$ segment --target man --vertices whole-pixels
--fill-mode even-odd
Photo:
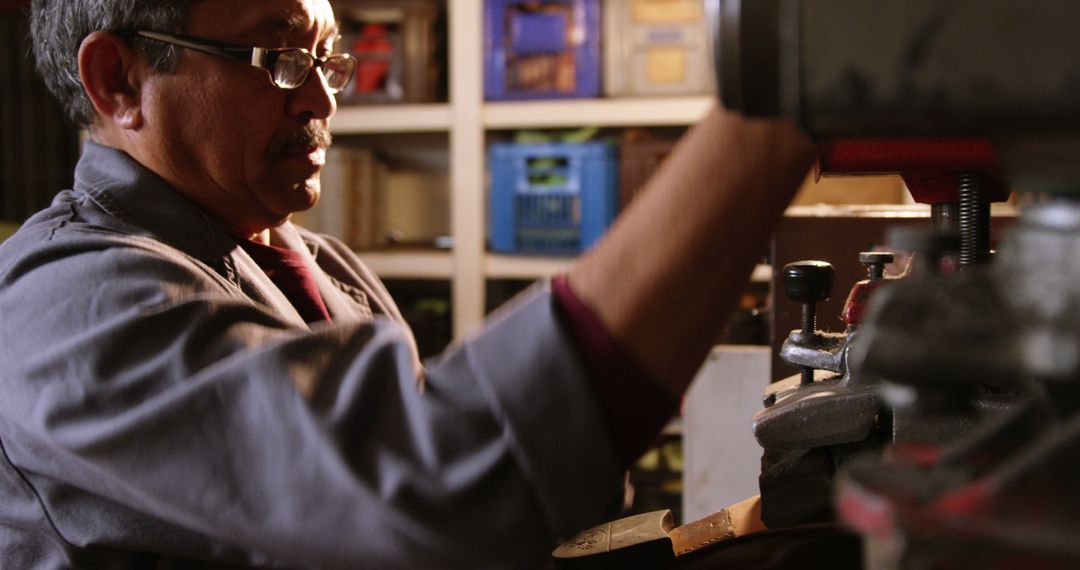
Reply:
[[[790,125],[748,121],[716,110],[688,136],[650,186],[601,243],[553,283],[541,283],[495,317],[483,331],[421,367],[408,329],[377,279],[341,243],[294,227],[288,217],[315,204],[334,96],[352,69],[331,51],[337,30],[328,0],[81,1],[34,0],[31,17],[38,70],[75,120],[89,127],[90,138],[73,185],[0,247],[0,559],[11,568],[214,566],[475,568],[536,566],[559,538],[617,514],[623,470],[659,430],[710,348],[771,230],[813,159],[814,147]]]

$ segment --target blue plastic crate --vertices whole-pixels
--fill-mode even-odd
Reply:
[[[489,240],[492,251],[507,253],[526,253],[552,255],[574,255],[586,249],[601,237],[616,216],[618,199],[617,164],[615,148],[607,143],[592,142],[580,144],[493,144],[489,152],[491,186],[489,216]]]
[[[506,100],[595,97],[601,94],[600,0],[484,0],[484,35],[485,95],[488,100]]]

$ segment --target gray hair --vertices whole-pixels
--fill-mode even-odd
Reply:
[[[78,54],[82,41],[93,31],[115,31],[134,28],[173,33],[184,33],[188,8],[198,0],[33,0],[30,15],[32,45],[38,72],[51,92],[61,104],[70,120],[82,127],[89,126],[96,118],[95,111],[81,83],[78,67]],[[174,71],[179,59],[178,50],[174,46],[137,38],[132,42],[133,46],[146,56],[151,66],[159,72],[168,73]]]

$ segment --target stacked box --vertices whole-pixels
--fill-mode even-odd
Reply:
[[[338,238],[354,249],[372,248],[385,244],[387,232],[384,199],[384,190],[388,174],[387,166],[371,150],[334,145],[328,149],[326,164],[321,174],[321,191],[318,203],[308,211],[294,215],[293,222],[315,232],[328,234]]]
[[[435,247],[446,240],[450,232],[449,214],[450,208],[449,180],[447,172],[435,172],[425,169],[392,169],[387,177],[383,201],[386,233],[384,237],[387,245],[423,247]]]
[[[496,252],[556,255],[574,255],[586,249],[599,239],[616,216],[618,198],[617,167],[614,147],[608,143],[591,142],[579,144],[494,144],[490,150],[491,188],[489,214],[489,239],[491,249]]]
[[[713,75],[711,71],[707,22],[703,0],[616,0],[606,2],[604,16],[605,94],[609,96],[636,96],[702,94],[713,91]]]
[[[445,99],[445,26],[440,5],[433,0],[337,0],[334,5],[341,27],[340,50],[351,54],[358,61],[354,80],[337,96],[341,103],[410,103],[433,102]]]
[[[543,99],[599,96],[601,91],[600,70],[600,0],[485,0],[484,19],[485,96],[488,100]]]
[[[449,183],[446,173],[415,169],[392,169],[385,158],[368,149],[335,143],[327,152],[327,163],[321,174],[321,196],[315,207],[293,216],[293,222],[312,230],[336,236],[355,250],[400,246],[434,247],[449,235]]]

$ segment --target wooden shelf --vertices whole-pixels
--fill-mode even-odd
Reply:
[[[521,256],[488,253],[485,259],[485,276],[489,279],[536,279],[552,276],[565,271],[575,259],[570,257],[543,257]],[[768,264],[761,264],[755,267],[751,277],[751,282],[762,283],[769,283],[773,280],[772,266]]]
[[[485,276],[490,279],[536,279],[552,276],[566,270],[575,258],[569,257],[542,257],[488,254],[485,260]]]
[[[366,265],[382,279],[451,279],[453,275],[453,260],[451,251],[419,250],[396,251],[390,250],[360,251],[356,253]]]
[[[362,134],[416,132],[444,132],[450,129],[452,112],[449,104],[413,104],[411,105],[341,105],[331,121],[331,129],[334,134]]]
[[[453,278],[454,272],[453,252],[447,251],[424,250],[373,250],[356,252],[364,262],[382,279],[416,279],[449,280]],[[544,257],[487,253],[484,259],[484,279],[534,280],[553,276],[567,270],[574,261],[573,257]],[[773,280],[772,266],[767,264],[756,265],[750,280],[756,283],[769,283]]]
[[[595,99],[485,103],[483,107],[483,120],[485,128],[494,129],[542,128],[576,128],[584,125],[620,127],[627,126],[683,126],[693,124],[702,118],[714,104],[714,98],[707,96],[692,97]],[[448,104],[417,104],[413,105],[342,105],[331,122],[332,131],[336,134],[389,133],[412,132],[440,132],[450,130],[453,112]]]
[[[579,128],[583,126],[616,127],[639,126],[681,126],[693,124],[705,116],[715,104],[715,99],[709,95],[688,97],[599,99],[511,102],[491,102],[484,104],[483,111],[484,126],[489,129],[552,128]]]

